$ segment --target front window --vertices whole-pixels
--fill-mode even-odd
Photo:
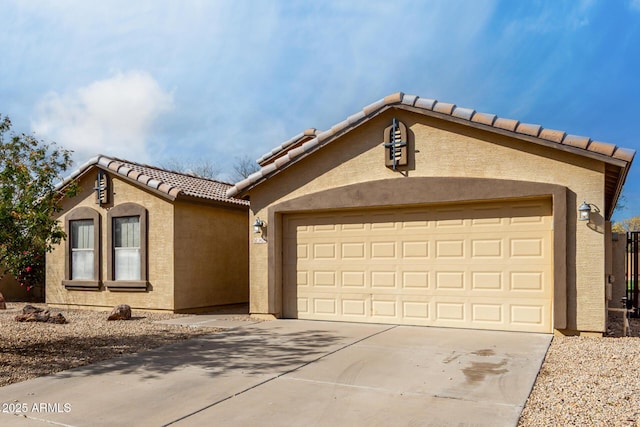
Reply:
[[[135,203],[123,203],[110,209],[107,214],[107,245],[109,249],[107,253],[107,274],[106,287],[112,291],[148,291],[147,262],[148,251],[147,226],[148,213],[144,207]]]
[[[65,269],[62,284],[69,290],[97,290],[100,286],[99,278],[100,274],[100,213],[90,207],[79,207],[69,212],[65,217],[65,231],[67,235],[65,242]]]
[[[114,276],[115,280],[141,280],[141,273],[140,269],[141,265],[140,226],[140,216],[132,216],[130,217],[121,217],[113,218],[114,240]]]
[[[94,221],[91,219],[75,220],[70,221],[71,247],[71,280],[94,280],[94,260],[95,256],[94,231]]]

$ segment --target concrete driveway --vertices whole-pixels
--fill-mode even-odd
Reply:
[[[0,425],[5,426],[103,426],[126,425],[149,426],[251,426],[515,426],[551,340],[551,335],[399,326],[287,320],[252,324],[154,350],[0,388]],[[25,411],[18,415],[6,413],[16,409]]]

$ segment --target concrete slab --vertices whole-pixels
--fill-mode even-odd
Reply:
[[[25,403],[30,410],[17,416],[0,412],[0,425],[30,427],[43,422],[71,426],[107,426],[127,424],[156,425],[248,425],[257,422],[269,425],[487,425],[496,426],[516,424],[551,339],[550,335],[524,334],[381,325],[280,320],[252,324],[154,350],[0,388],[0,402]],[[32,411],[41,403],[57,404],[69,411]]]
[[[228,426],[252,426],[256,425],[275,426],[382,426],[505,426],[516,425],[520,412],[518,407],[441,398],[418,394],[392,393],[382,389],[336,385],[329,382],[324,383],[294,380],[284,377],[273,381],[178,421],[173,425],[181,427],[196,427],[205,425]]]
[[[206,315],[201,315],[184,317],[154,322],[159,324],[176,325],[194,327],[212,328],[229,329],[244,326],[248,326],[262,321],[253,319],[248,315],[240,316],[237,315],[231,316],[227,314],[210,314]]]

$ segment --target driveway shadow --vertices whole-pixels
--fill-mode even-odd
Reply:
[[[275,327],[267,330],[247,327],[220,332],[128,356],[121,357],[55,374],[59,378],[64,378],[108,373],[125,374],[134,373],[145,379],[153,378],[188,367],[199,368],[212,377],[233,373],[240,373],[244,375],[263,375],[289,371],[316,359],[325,354],[344,338],[334,332],[323,330],[289,331],[280,331]],[[72,347],[80,344],[77,339],[69,340],[68,346]]]

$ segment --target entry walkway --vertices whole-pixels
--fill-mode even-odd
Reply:
[[[531,389],[551,339],[550,335],[348,323],[279,320],[249,324],[173,345],[0,388],[0,401],[4,409],[27,408],[20,415],[0,413],[0,425],[45,427],[49,425],[78,426],[138,425],[143,426],[252,426],[410,426],[515,426]]]

